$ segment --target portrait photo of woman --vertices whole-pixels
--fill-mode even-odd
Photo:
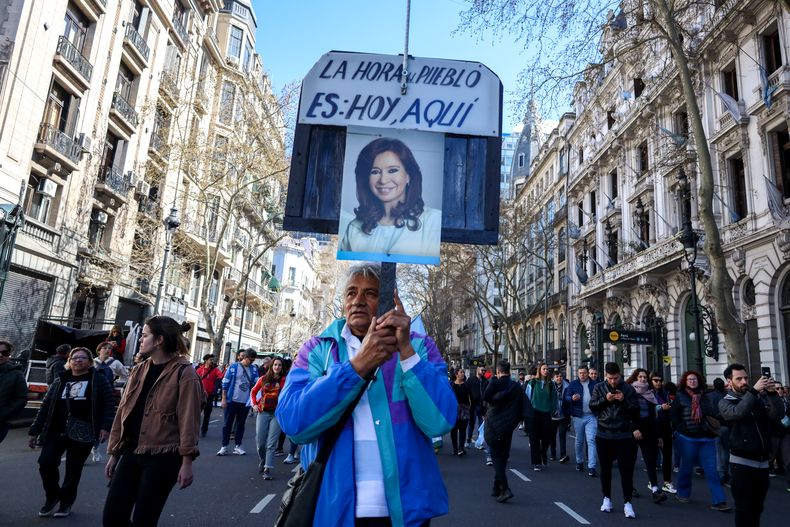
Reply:
[[[345,212],[353,209],[353,217],[349,214],[341,215],[338,259],[356,259],[411,263],[438,263],[441,232],[441,208],[427,206],[424,197],[430,191],[434,204],[440,206],[443,171],[442,150],[436,151],[438,142],[435,137],[429,137],[431,145],[420,153],[431,167],[431,172],[425,173],[432,179],[429,190],[419,163],[412,150],[403,140],[393,137],[378,137],[364,145],[357,155],[353,170],[353,181],[347,171],[344,180],[344,201],[341,207]],[[345,187],[349,182],[354,185],[357,206],[347,204],[349,193]],[[435,134],[412,132],[418,138]]]

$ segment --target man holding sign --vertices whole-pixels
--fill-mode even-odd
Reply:
[[[328,461],[316,507],[314,525],[420,526],[448,512],[448,497],[429,438],[444,435],[454,426],[457,402],[446,378],[447,367],[431,337],[410,332],[410,319],[395,291],[393,309],[378,317],[380,270],[378,265],[362,264],[351,268],[343,295],[345,319],[336,320],[323,333],[304,344],[299,352],[282,393],[276,414],[284,432],[296,442],[303,444],[302,465],[306,470],[315,458],[322,435],[333,426],[369,379],[373,379],[352,413],[351,426],[344,427]]]

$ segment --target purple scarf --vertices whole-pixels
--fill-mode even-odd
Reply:
[[[658,402],[653,391],[650,390],[648,382],[642,382],[637,380],[632,383],[632,386],[636,392],[638,394],[648,401],[654,405],[658,405]]]

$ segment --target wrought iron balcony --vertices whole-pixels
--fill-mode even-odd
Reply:
[[[174,99],[178,96],[179,92],[178,85],[178,77],[177,72],[166,70],[161,71],[160,84],[160,88],[169,96]]]
[[[79,165],[82,149],[73,139],[50,124],[46,123],[42,123],[39,130],[38,142],[44,145],[52,148],[60,154],[76,165]]]
[[[114,92],[111,107],[115,110],[134,128],[138,126],[138,115],[134,108],[123,98],[119,92]]]
[[[62,57],[69,64],[84,78],[86,82],[90,82],[92,74],[93,66],[67,38],[61,35],[59,38],[56,50],[56,54]]]
[[[159,134],[155,132],[151,135],[150,144],[150,148],[159,153],[163,152],[165,146],[165,142]]]
[[[144,39],[138,32],[131,24],[127,24],[126,27],[125,37],[133,44],[135,48],[143,57],[147,62],[149,55],[150,51],[148,46]]]
[[[130,179],[114,166],[109,166],[101,168],[98,179],[98,183],[105,184],[110,190],[124,197],[127,194],[130,187]]]
[[[177,34],[184,44],[188,43],[188,33],[185,24],[185,22],[175,16],[172,21]]]
[[[138,203],[138,212],[154,219],[159,219],[159,211],[160,209],[158,200],[154,200],[147,196],[142,196]]]

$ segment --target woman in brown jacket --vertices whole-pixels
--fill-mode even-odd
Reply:
[[[176,481],[182,489],[193,483],[192,461],[198,456],[198,438],[204,393],[198,376],[186,357],[187,351],[182,334],[191,328],[190,323],[179,324],[168,316],[154,316],[147,321],[142,331],[139,353],[146,359],[131,374],[112,426],[108,447],[109,459],[104,472],[111,481],[103,515],[104,526],[155,526]]]

